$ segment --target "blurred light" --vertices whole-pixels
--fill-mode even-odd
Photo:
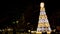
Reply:
[[[42,32],[36,32],[36,34],[42,34]]]
[[[15,24],[15,22],[12,23]]]
[[[16,21],[17,25],[19,22],[20,21]]]
[[[48,31],[47,34],[51,34],[52,33]]]
[[[11,29],[8,29],[9,32]]]
[[[31,33],[36,33],[36,31],[31,31]]]
[[[40,7],[43,8],[44,6],[44,2],[41,2]]]
[[[27,25],[31,24],[29,23],[28,21]]]
[[[11,31],[13,30],[9,28],[6,30]]]
[[[55,29],[52,31],[55,32],[57,30]]]
[[[2,31],[0,28],[0,33]]]
[[[31,30],[28,30],[29,33]]]
[[[1,30],[4,31],[4,29]]]

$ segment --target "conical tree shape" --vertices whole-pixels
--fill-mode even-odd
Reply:
[[[40,4],[40,12],[39,19],[38,23],[37,32],[51,32],[51,29],[49,23],[45,10],[44,3],[42,1]]]

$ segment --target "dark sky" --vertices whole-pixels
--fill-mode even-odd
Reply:
[[[35,25],[38,20],[39,12],[39,7],[40,9],[39,5],[42,0],[38,1],[39,0],[31,0],[25,1],[27,0],[24,0],[20,1],[13,1],[6,3],[3,4],[1,9],[3,10],[1,11],[0,12],[0,23],[4,23],[4,25],[6,21],[7,23],[11,21],[14,17],[13,18],[13,16],[17,17],[15,16],[19,16],[23,13],[24,13],[26,22],[30,22],[34,24],[35,22]],[[59,0],[44,0],[46,9],[47,16],[50,18],[53,13],[55,13],[59,8],[60,10],[60,4]],[[56,11],[55,12],[55,10],[56,10]]]

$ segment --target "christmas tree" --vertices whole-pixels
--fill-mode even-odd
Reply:
[[[38,23],[37,32],[51,32],[51,30],[48,19],[45,11],[44,2],[41,2],[40,5],[40,10],[39,19]]]

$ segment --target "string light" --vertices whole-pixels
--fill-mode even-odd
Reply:
[[[46,12],[45,11],[44,2],[41,2],[40,5],[40,12],[39,19],[38,23],[37,32],[46,32],[50,33],[47,31],[51,31],[51,30],[48,19],[47,18]]]

